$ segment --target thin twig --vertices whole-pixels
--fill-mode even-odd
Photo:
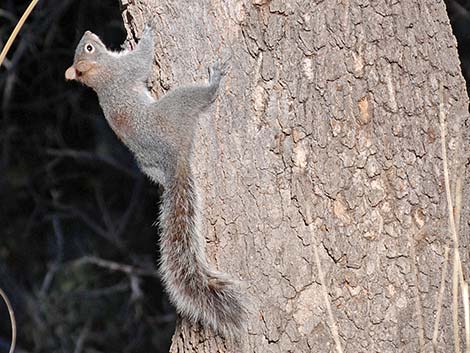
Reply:
[[[139,198],[143,185],[143,180],[145,180],[141,177],[142,178],[138,178],[133,189],[132,196],[127,208],[123,215],[121,216],[121,220],[118,225],[116,232],[116,238],[120,239],[123,232],[129,221],[130,216],[135,208],[138,204]]]
[[[317,268],[323,297],[329,320],[331,331],[336,347],[337,353],[343,353],[338,329],[335,318],[332,311],[327,285],[320,258],[318,250],[319,242],[316,237],[315,232],[313,225],[310,209],[307,206],[307,217],[310,221],[308,227],[312,235],[313,242],[314,258]]]
[[[109,213],[108,208],[104,199],[103,193],[102,189],[101,184],[95,184],[93,189],[94,189],[95,198],[101,212],[102,218],[110,234],[115,234],[115,228],[116,228]]]
[[[14,23],[17,19],[13,14],[5,10],[1,9],[0,10],[0,17],[3,18],[10,20],[10,22]]]
[[[446,125],[446,116],[444,111],[443,94],[443,87],[441,83],[441,102],[439,106],[439,112],[441,139],[441,147],[443,163],[443,170],[447,202],[449,222],[449,226],[450,228],[454,246],[454,248],[458,250],[459,246],[459,241],[456,226],[454,214],[454,209],[451,192],[450,183],[448,161],[446,147],[446,136],[447,132]]]
[[[457,176],[456,180],[455,191],[455,197],[454,214],[457,233],[459,233],[460,229],[461,206],[462,204],[462,181],[463,177],[464,165],[463,165],[458,169],[460,169]]]
[[[454,253],[453,272],[452,281],[453,279],[453,309],[452,313],[453,319],[454,347],[454,353],[460,353],[460,341],[458,321],[458,282],[464,283],[459,252],[459,241],[454,214],[454,209],[451,192],[446,145],[447,147],[446,136],[447,131],[446,126],[446,116],[444,110],[444,103],[443,86],[441,82],[440,87],[439,122],[440,120],[441,147],[443,163],[443,170],[446,194],[450,231],[452,236]],[[457,213],[460,218],[460,210]]]
[[[5,292],[0,288],[0,295],[3,299],[7,307],[9,313],[11,326],[11,343],[9,353],[13,353],[15,349],[16,343],[16,337],[17,333],[16,322],[14,312],[10,302]]]
[[[83,290],[77,291],[72,294],[73,297],[89,298],[110,297],[112,294],[126,292],[129,290],[129,284],[127,281],[123,281],[123,282],[109,287],[92,290]]]
[[[122,249],[122,244],[119,244],[114,241],[106,229],[104,228],[96,222],[85,212],[76,207],[62,204],[56,201],[55,200],[52,204],[54,207],[60,210],[69,212],[73,215],[81,219],[81,221],[85,224],[97,234],[115,245],[118,248]]]
[[[46,149],[46,154],[53,156],[62,157],[67,157],[79,160],[90,160],[94,162],[102,162],[120,171],[129,176],[134,178],[138,176],[138,173],[121,165],[116,161],[110,157],[103,156],[85,151],[69,149]]]
[[[435,352],[437,352],[437,342],[439,331],[441,312],[442,314],[442,307],[445,288],[446,279],[447,275],[448,267],[449,248],[447,245],[445,248],[444,254],[443,269],[442,269],[440,285],[437,302],[437,307],[432,340],[433,347]]]
[[[419,285],[418,270],[416,262],[416,254],[415,237],[410,238],[411,246],[411,258],[413,275],[415,284],[414,289],[415,287],[415,305],[417,317],[418,325],[418,339],[420,348],[420,352],[423,353],[425,349],[424,324],[422,306],[419,289]]]
[[[454,250],[453,264],[452,283],[452,291],[453,295],[452,302],[452,306],[453,310],[452,311],[454,342],[454,349],[455,353],[460,353],[460,336],[459,332],[458,311],[458,264],[459,260],[458,255],[458,251]]]
[[[56,214],[52,217],[52,221],[55,238],[56,236],[57,252],[56,257],[54,261],[50,267],[43,281],[41,288],[39,292],[41,296],[45,295],[49,288],[59,268],[63,258],[63,240],[64,238],[59,218]]]
[[[149,270],[138,268],[128,265],[106,260],[92,256],[85,256],[73,262],[73,266],[80,266],[84,264],[92,264],[112,271],[116,271],[125,273],[128,275],[146,276],[157,277],[158,279],[158,273],[154,270]]]
[[[463,287],[462,288],[462,296],[464,311],[465,330],[466,342],[466,353],[470,353],[470,319],[469,300],[469,296],[468,283],[464,283]]]
[[[27,18],[33,9],[36,5],[38,1],[39,0],[32,0],[22,16],[15,27],[7,42],[2,50],[0,54],[0,66],[2,65],[3,61],[7,54],[12,44]]]
[[[81,331],[76,343],[74,351],[74,353],[81,353],[83,350],[83,348],[85,341],[89,334],[91,323],[91,319],[89,319]]]

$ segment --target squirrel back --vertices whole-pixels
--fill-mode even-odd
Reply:
[[[112,129],[134,154],[142,171],[154,181],[164,186],[160,216],[161,242],[160,272],[167,291],[178,312],[184,317],[194,322],[199,322],[230,339],[238,339],[244,327],[248,313],[243,296],[236,283],[223,274],[211,269],[205,256],[205,240],[200,230],[201,220],[200,203],[195,182],[191,170],[191,160],[197,117],[215,100],[221,79],[225,74],[225,67],[218,62],[210,70],[209,83],[177,88],[156,101],[150,94],[145,83],[150,74],[153,58],[153,35],[150,27],[146,27],[135,50],[116,53],[110,52],[96,35],[87,30],[76,48],[74,63],[65,73],[66,79],[79,81],[95,90],[106,118]]]

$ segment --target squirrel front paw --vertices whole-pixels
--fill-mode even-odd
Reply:
[[[227,60],[223,62],[222,63],[220,59],[217,59],[215,63],[209,69],[209,83],[211,84],[216,83],[217,85],[220,81],[222,77],[226,75],[228,71],[229,65]]]
[[[145,23],[144,28],[141,35],[141,38],[149,36],[153,36],[153,30],[152,26],[149,23]]]

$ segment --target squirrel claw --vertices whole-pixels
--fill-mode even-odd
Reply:
[[[156,22],[151,20],[152,21],[149,21],[145,22],[144,27],[141,33],[141,38],[147,36],[153,36],[156,31]]]
[[[212,82],[216,81],[220,81],[221,78],[227,74],[229,67],[228,60],[227,60],[223,62],[222,63],[220,59],[217,59],[214,64],[210,67],[209,68],[209,81]]]
[[[150,34],[152,29],[152,27],[148,24],[150,23],[145,23],[144,27],[142,31],[141,38]]]

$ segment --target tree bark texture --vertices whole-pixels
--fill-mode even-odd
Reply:
[[[456,48],[443,1],[429,0],[378,1],[356,0],[295,0],[183,1],[171,0],[123,1],[123,17],[131,41],[139,35],[145,21],[156,21],[158,30],[153,90],[157,96],[180,85],[207,79],[207,66],[231,52],[230,69],[214,106],[200,119],[194,166],[204,202],[205,230],[209,260],[214,266],[244,281],[244,287],[253,304],[246,337],[235,347],[197,327],[179,323],[170,352],[449,352],[454,350],[454,329],[452,323],[453,240],[450,231],[441,145],[441,127],[446,127],[446,147],[452,197],[459,195],[459,181],[463,188],[464,202],[468,193],[468,175],[464,175],[468,102]],[[461,235],[460,250],[464,277],[470,237]],[[462,298],[458,297],[460,348],[464,347]],[[463,208],[461,234],[468,234],[468,209]]]

